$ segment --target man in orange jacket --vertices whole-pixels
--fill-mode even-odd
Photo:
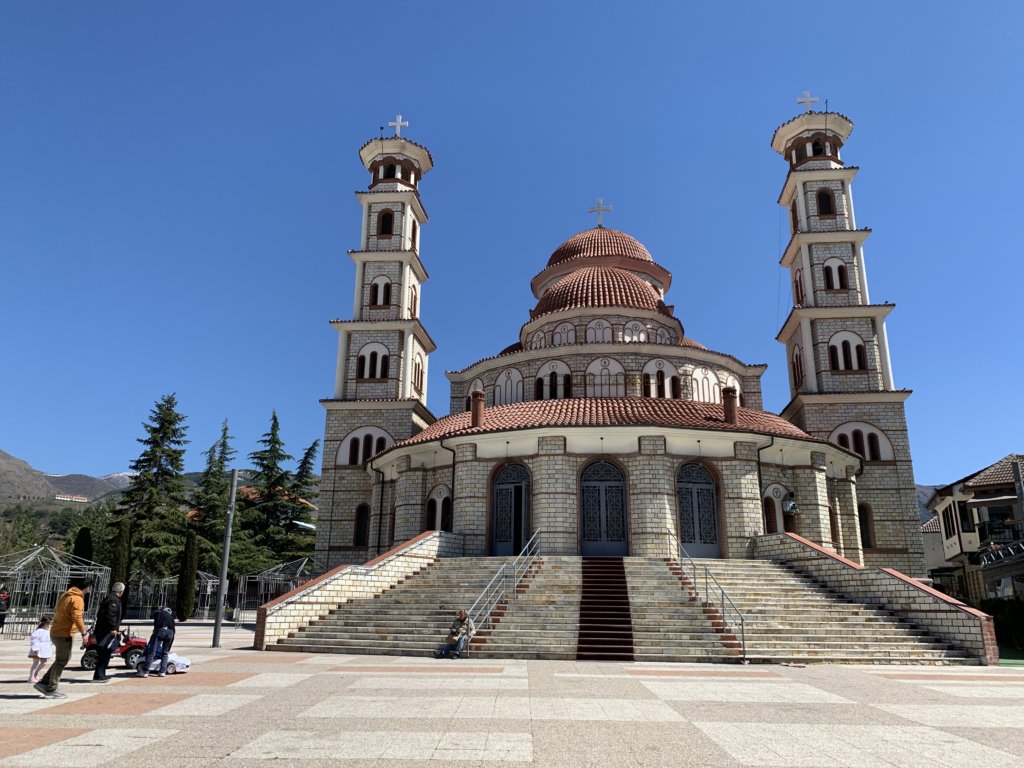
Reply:
[[[85,595],[92,590],[92,580],[84,580],[77,586],[70,587],[58,600],[50,630],[50,634],[55,650],[55,658],[46,674],[33,687],[48,698],[66,698],[66,695],[58,690],[60,678],[70,658],[72,650],[72,638],[76,632],[81,633],[83,644],[87,641],[88,637],[83,618],[85,603]]]

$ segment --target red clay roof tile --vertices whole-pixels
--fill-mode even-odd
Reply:
[[[620,231],[603,227],[597,227],[572,236],[556,249],[548,261],[548,266],[580,258],[595,258],[605,256],[623,256],[653,263],[653,258],[645,247],[633,237]]]
[[[534,318],[548,313],[575,308],[616,307],[654,311],[671,316],[658,291],[642,278],[626,270],[610,267],[582,267],[563,277],[543,295],[532,314]]]

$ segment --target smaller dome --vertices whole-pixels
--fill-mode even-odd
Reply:
[[[577,234],[567,240],[556,249],[548,261],[549,266],[577,259],[608,257],[624,257],[652,263],[653,258],[645,247],[633,237],[621,231],[601,227],[597,227]]]
[[[557,311],[583,307],[615,307],[653,311],[669,314],[657,290],[637,275],[622,269],[607,267],[582,267],[565,276],[552,286],[540,300],[531,316],[535,317]]]

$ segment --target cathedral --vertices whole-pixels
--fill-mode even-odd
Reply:
[[[904,407],[909,390],[895,389],[884,322],[894,305],[871,303],[863,251],[870,230],[856,225],[851,184],[859,169],[841,158],[853,124],[842,114],[808,110],[776,129],[770,145],[788,165],[777,202],[789,211],[791,237],[779,261],[792,287],[792,308],[775,338],[784,346],[791,398],[778,414],[765,409],[760,384],[765,365],[751,365],[689,337],[670,300],[672,276],[636,237],[602,225],[600,200],[597,227],[573,235],[538,260],[530,286],[536,301],[514,344],[448,374],[451,413],[438,419],[426,406],[428,361],[437,344],[418,318],[427,276],[420,232],[428,219],[420,189],[434,162],[428,149],[400,134],[407,124],[397,117],[393,136],[371,139],[359,151],[370,185],[355,194],[362,210],[359,247],[348,252],[356,267],[352,317],[331,322],[339,334],[334,393],[322,402],[327,414],[315,557],[325,567],[364,562],[430,529],[461,533],[464,556],[517,555],[535,534],[547,555],[726,558],[747,558],[752,540],[763,534],[792,531],[857,563],[895,568],[911,576],[924,576],[923,548]]]

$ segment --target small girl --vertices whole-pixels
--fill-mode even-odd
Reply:
[[[30,649],[28,655],[32,660],[29,679],[29,683],[37,683],[39,679],[38,675],[52,655],[52,645],[49,632],[51,617],[45,616],[40,621],[37,628],[30,636]]]

